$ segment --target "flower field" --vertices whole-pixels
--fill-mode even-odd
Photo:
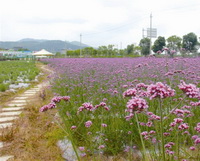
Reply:
[[[3,92],[7,90],[11,84],[14,85],[15,85],[19,83],[24,83],[29,82],[35,79],[36,75],[40,74],[39,73],[39,71],[37,68],[36,69],[35,62],[29,61],[31,62],[23,61],[0,61],[0,92]]]
[[[41,107],[40,111],[43,112],[53,108],[57,108],[64,124],[64,129],[68,138],[72,143],[75,151],[79,160],[86,157],[102,158],[101,156],[120,156],[128,160],[154,160],[158,161],[179,160],[200,160],[200,62],[200,58],[175,58],[173,59],[163,58],[72,58],[64,59],[47,59],[42,61],[50,63],[48,65],[56,71],[56,74],[52,76],[52,86],[55,96],[49,104]]]

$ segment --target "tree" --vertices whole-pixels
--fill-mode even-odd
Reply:
[[[156,52],[161,51],[166,44],[165,42],[165,38],[160,36],[159,36],[156,41],[155,41],[153,46],[152,49],[154,52],[154,53],[158,53]]]
[[[134,49],[134,55],[140,55],[141,47],[139,46],[135,46]]]
[[[125,49],[119,49],[119,54],[120,56],[124,56],[126,52],[125,53]]]
[[[107,46],[99,46],[97,51],[99,55],[104,56],[108,56],[108,57],[116,55],[118,53],[118,49],[113,47],[116,46],[111,44]]]
[[[129,55],[133,54],[134,50],[134,44],[130,44],[132,45],[128,45],[126,51],[127,51],[127,55]]]
[[[198,43],[196,33],[195,35],[192,31],[191,33],[187,33],[189,34],[183,36],[183,40],[182,47],[187,51],[191,52],[192,50],[196,50],[195,47]]]
[[[99,46],[98,49],[98,55],[103,56],[107,55],[108,51],[107,46]]]
[[[176,50],[176,51],[180,50],[181,46],[182,38],[179,37],[175,35],[171,36],[167,39],[167,47],[172,50]]]
[[[25,48],[21,48],[16,51],[31,51],[29,49]]]
[[[87,56],[85,55],[90,56],[95,56],[97,53],[95,49],[91,47],[87,47],[83,49],[83,55],[84,55]]]
[[[110,44],[110,46],[109,44],[107,48],[108,50],[108,55],[111,56],[115,55],[117,51],[116,50],[114,47],[114,45]]]
[[[145,55],[149,55],[150,51],[150,39],[148,38],[143,38],[142,40],[141,38],[139,45],[141,48],[141,54]]]

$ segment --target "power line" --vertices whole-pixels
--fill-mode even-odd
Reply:
[[[87,33],[82,35],[84,36],[88,36],[87,37],[91,35],[101,34],[102,33],[106,32],[110,32],[118,30],[126,27],[134,24],[141,21],[142,20],[146,18],[147,18],[147,16],[143,16],[143,17],[136,19],[138,20],[133,21],[130,23],[124,24],[120,26],[111,28],[106,30],[92,33]]]
[[[131,23],[124,24],[120,26],[111,28],[110,29],[106,29],[106,30],[92,33],[88,33],[82,35],[84,36],[88,36],[87,37],[91,35],[101,34],[102,33],[115,31],[121,29],[130,25],[132,25],[143,20],[144,19],[148,18],[150,16],[145,15],[147,16],[140,17],[136,20],[131,22]],[[160,16],[160,14],[164,14],[171,11],[174,12],[172,11],[177,11],[177,9],[184,9],[188,8],[187,9],[192,7],[196,7],[195,8],[200,6],[200,4],[193,4],[191,5],[187,5],[175,7],[171,7],[165,10],[160,10],[154,11],[154,13],[158,13]]]
[[[89,37],[90,37],[100,34],[104,33],[111,32],[115,31],[120,30],[129,26],[130,27],[134,24],[135,24],[142,21],[143,20],[149,18],[149,15],[144,15],[146,16],[139,17],[133,21],[132,21],[129,23],[123,23],[122,25],[115,27],[114,26],[110,28],[106,29],[102,31],[99,31],[91,33],[82,34],[82,36]],[[168,9],[164,10],[158,10],[152,11],[156,14],[160,14],[158,15],[160,16],[164,14],[169,14],[171,12],[178,11],[176,10],[181,10],[180,12],[179,12],[180,14],[182,10],[182,13],[183,13],[184,10],[190,8],[195,8],[200,6],[200,4],[193,4],[191,5],[187,5],[175,7],[169,7]],[[135,27],[137,26],[139,25],[135,25]]]

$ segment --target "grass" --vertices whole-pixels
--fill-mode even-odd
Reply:
[[[39,71],[37,67],[36,66],[35,61],[0,61],[0,92],[4,92],[9,89],[9,85],[12,84],[16,84],[22,82],[30,82],[34,80],[35,78],[39,73]]]
[[[10,91],[8,91],[0,92],[0,106],[1,106],[6,102],[10,101],[11,100],[16,96],[21,94],[28,89],[29,89],[38,84],[39,83],[41,83],[46,77],[45,73],[44,75],[39,76],[38,78],[38,82],[30,82],[30,85],[26,88],[20,88],[14,92]],[[43,66],[43,63],[38,62],[34,65],[36,65],[38,71],[41,71],[41,66]],[[0,84],[1,87],[1,85],[4,86],[6,85],[6,86],[9,84]]]

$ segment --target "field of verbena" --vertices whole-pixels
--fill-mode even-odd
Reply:
[[[4,92],[5,90],[9,89],[9,85],[11,84],[15,84],[29,82],[35,79],[35,76],[39,74],[39,70],[36,67],[35,62],[31,61],[0,61],[0,92]]]
[[[173,59],[159,58],[72,58],[64,59],[54,59],[42,60],[48,63],[56,72],[53,78],[52,87],[57,97],[51,103],[57,103],[57,107],[65,125],[65,129],[68,137],[83,156],[102,154],[107,155],[121,155],[130,160],[137,154],[140,155],[145,159],[149,158],[157,160],[178,160],[188,158],[198,160],[200,156],[200,107],[198,102],[200,98],[199,90],[200,82],[200,58],[175,58]],[[70,102],[61,101],[59,96],[70,96]],[[129,95],[127,89],[131,89]],[[52,108],[53,106],[46,108]]]

